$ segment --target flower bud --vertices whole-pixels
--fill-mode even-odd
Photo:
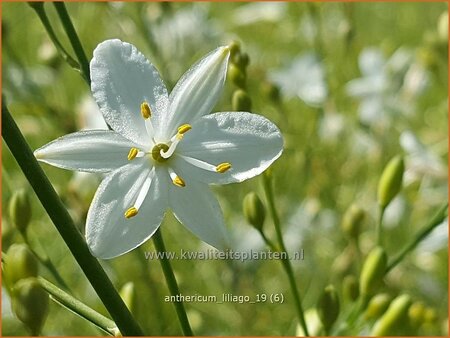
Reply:
[[[408,315],[410,323],[416,327],[416,328],[420,326],[424,321],[425,313],[425,307],[423,303],[418,301],[419,302],[414,302],[410,307],[408,311]]]
[[[4,265],[5,277],[10,287],[14,287],[15,283],[22,279],[30,277],[36,277],[38,273],[38,261],[34,255],[25,244],[12,244],[8,250],[4,259],[5,263]]]
[[[340,305],[338,295],[333,285],[328,285],[324,290],[318,301],[317,308],[318,315],[324,327],[327,333],[336,320],[339,314],[340,309]]]
[[[358,282],[355,276],[351,275],[347,275],[343,280],[343,295],[345,299],[352,302],[356,300],[359,296],[359,287]]]
[[[261,88],[264,95],[268,97],[268,99],[269,99],[274,102],[279,102],[280,100],[280,90],[278,86],[273,83],[269,82],[265,82],[262,86],[262,88]]]
[[[29,197],[27,193],[24,189],[22,189],[15,192],[12,197],[9,204],[9,209],[10,217],[12,222],[17,228],[21,232],[25,232],[30,221],[32,213],[31,209],[31,205]]]
[[[234,111],[245,111],[249,112],[251,109],[251,99],[248,94],[244,91],[240,89],[236,90],[233,94],[232,101],[232,107]]]
[[[373,294],[381,284],[386,271],[387,259],[386,253],[382,247],[375,247],[368,255],[365,260],[362,267],[360,278],[360,293],[365,296],[368,296]]]
[[[261,232],[265,218],[266,213],[265,208],[262,202],[258,196],[255,192],[249,192],[245,197],[243,201],[243,209],[244,215],[248,223],[252,225]]]
[[[12,299],[12,309],[20,321],[21,321],[31,330],[31,335],[35,336],[39,335],[42,327],[47,316],[49,303],[49,298],[47,293],[35,278],[21,279],[15,286]]]
[[[235,64],[231,63],[228,68],[228,76],[235,85],[241,88],[245,88],[246,84],[246,76],[244,72],[237,66]]]
[[[399,335],[405,335],[409,325],[408,320],[408,310],[411,304],[411,300],[410,296],[406,295],[401,295],[394,299],[387,310],[384,314],[375,324],[370,335],[376,336]]]
[[[436,310],[430,307],[426,307],[428,308],[425,308],[423,316],[424,316],[424,321],[427,323],[436,323],[438,316]]]
[[[135,308],[137,299],[137,296],[135,291],[135,287],[133,282],[127,282],[127,283],[123,285],[119,292],[121,297],[127,306],[130,311],[130,312],[134,313]]]
[[[233,41],[229,44],[230,54],[230,59],[233,60],[236,56],[236,55],[240,53],[240,45],[238,41]]]
[[[372,319],[378,319],[387,309],[390,303],[391,299],[391,298],[388,294],[384,293],[380,293],[371,298],[364,315],[365,319],[369,320]]]
[[[246,68],[248,65],[250,61],[248,54],[240,52],[240,53],[235,54],[235,55],[232,60],[235,65],[241,70],[244,72],[245,72]]]
[[[402,186],[403,175],[404,171],[404,163],[403,159],[399,154],[389,161],[384,170],[379,181],[378,188],[378,202],[381,207],[385,208],[399,192]]]
[[[341,227],[345,234],[346,234],[353,239],[357,239],[359,236],[363,222],[365,218],[365,211],[357,205],[351,205],[347,210],[344,215],[342,220]]]

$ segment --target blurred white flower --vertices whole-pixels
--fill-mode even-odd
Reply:
[[[243,181],[260,174],[272,164],[282,153],[283,139],[277,127],[262,116],[245,112],[226,112],[207,115],[219,99],[225,80],[229,55],[229,47],[220,47],[203,58],[183,75],[169,96],[166,88],[154,66],[133,45],[117,40],[107,40],[97,46],[90,64],[93,95],[106,121],[113,129],[82,131],[64,136],[36,150],[35,155],[38,160],[65,169],[108,174],[99,186],[89,210],[86,223],[86,238],[90,249],[95,256],[106,259],[121,255],[139,246],[154,234],[160,225],[167,209],[171,209],[178,220],[204,241],[223,250],[226,245],[226,231],[220,207],[207,184],[225,184]]]
[[[240,6],[234,10],[233,19],[234,24],[238,26],[241,25],[247,25],[263,21],[268,22],[279,22],[285,15],[287,8],[287,4],[282,2],[255,2]]]
[[[345,122],[344,116],[341,114],[333,112],[325,113],[321,120],[319,130],[319,134],[321,139],[326,142],[332,142],[337,140],[342,134],[344,130]]]

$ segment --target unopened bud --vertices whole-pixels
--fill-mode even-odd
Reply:
[[[264,222],[266,213],[265,208],[262,202],[258,196],[255,192],[249,192],[245,197],[243,201],[243,212],[247,222],[254,226],[257,229],[261,231],[263,227]]]
[[[401,295],[394,299],[387,310],[384,314],[375,324],[372,330],[371,335],[376,336],[399,335],[405,335],[405,333],[409,324],[408,321],[408,311],[411,304],[411,298],[407,295]]]
[[[387,259],[386,253],[382,247],[375,247],[368,255],[365,260],[362,267],[360,278],[360,293],[365,296],[374,294],[381,284],[386,271]]]
[[[235,54],[235,55],[232,60],[235,65],[244,72],[250,61],[248,54],[240,52],[240,53]]]
[[[354,301],[359,297],[359,287],[358,282],[355,276],[351,275],[347,275],[343,280],[343,295],[345,299],[353,302]]]
[[[333,285],[328,285],[324,290],[319,300],[317,305],[317,309],[318,315],[324,327],[327,333],[336,320],[339,314],[340,308],[340,304],[339,300],[338,295]]]
[[[247,111],[247,112],[251,111],[251,99],[248,94],[244,90],[238,89],[233,94],[232,101],[232,105],[233,111]]]
[[[391,298],[388,294],[384,293],[380,293],[371,298],[364,315],[366,319],[370,320],[371,319],[377,319],[386,311],[389,306],[391,299]]]
[[[427,323],[434,323],[437,321],[438,317],[436,310],[430,307],[426,307],[424,311],[424,321]]]
[[[411,324],[415,326],[415,327],[419,327],[424,321],[425,313],[425,307],[423,303],[418,301],[419,302],[414,302],[410,307],[408,311],[408,316]]]
[[[22,279],[30,277],[36,277],[38,273],[38,261],[34,255],[25,244],[12,244],[8,250],[4,258],[5,264],[4,269],[5,273],[5,277],[10,287],[14,287],[15,283]]]
[[[239,67],[232,63],[232,64],[229,65],[228,70],[228,76],[235,85],[241,88],[245,88],[246,84],[246,76],[245,74]]]
[[[341,225],[342,230],[352,239],[357,239],[360,233],[365,216],[365,211],[357,205],[351,205],[344,214]]]
[[[278,86],[271,82],[265,82],[262,86],[262,91],[267,98],[274,102],[279,102],[280,100],[280,90]]]
[[[25,232],[31,219],[32,212],[31,209],[31,205],[29,197],[27,193],[23,188],[14,193],[10,201],[9,206],[9,211],[11,220],[14,226],[21,232]]]
[[[49,299],[47,292],[42,288],[37,279],[33,278],[21,279],[15,286],[12,299],[12,308],[18,319],[24,323],[31,331],[31,335],[35,336],[39,335],[48,313]]]
[[[404,163],[403,159],[399,154],[389,161],[384,170],[379,181],[378,188],[378,202],[381,207],[385,208],[399,192],[402,186],[403,175],[404,171]]]
[[[230,54],[230,59],[233,60],[234,60],[235,56],[240,53],[240,45],[238,41],[233,41],[229,44]]]
[[[135,309],[136,305],[137,296],[135,291],[135,287],[133,282],[127,282],[127,283],[123,285],[119,293],[121,297],[127,306],[129,310],[133,313]]]

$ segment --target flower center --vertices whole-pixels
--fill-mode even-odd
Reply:
[[[168,158],[164,158],[161,154],[161,152],[166,152],[169,150],[169,146],[168,145],[163,143],[159,143],[152,148],[151,154],[154,160],[160,163],[162,163],[168,160]]]

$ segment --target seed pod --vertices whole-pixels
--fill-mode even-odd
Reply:
[[[391,299],[391,298],[388,294],[384,293],[380,293],[380,294],[375,295],[370,301],[367,307],[366,311],[364,315],[365,319],[378,319],[387,309],[390,303]]]
[[[399,335],[407,335],[407,331],[409,330],[408,315],[408,310],[411,304],[411,300],[410,296],[406,295],[401,295],[394,299],[387,310],[384,314],[375,324],[370,335],[376,336]]]
[[[248,223],[252,225],[261,232],[265,218],[266,213],[265,208],[262,202],[258,196],[255,192],[249,192],[245,197],[243,201],[243,209],[244,215]]]
[[[247,111],[247,112],[251,111],[251,99],[248,94],[244,91],[240,89],[236,90],[233,94],[232,101],[232,107],[234,111]]]
[[[389,161],[384,170],[379,181],[378,188],[378,202],[381,208],[385,208],[399,192],[402,186],[403,175],[404,171],[404,163],[403,159],[399,154]]]
[[[22,279],[30,277],[36,277],[38,273],[38,261],[34,255],[25,244],[12,244],[6,254],[4,267],[5,275],[6,280],[10,287],[14,287],[15,283]]]
[[[317,305],[317,309],[318,315],[324,327],[327,333],[336,320],[339,314],[340,308],[340,304],[339,300],[338,295],[333,285],[328,285],[324,290],[319,300]]]
[[[246,76],[244,72],[236,65],[232,63],[231,63],[228,68],[228,76],[234,84],[240,88],[245,88],[246,84]]]
[[[364,220],[366,215],[365,211],[357,205],[353,204],[347,210],[344,215],[342,220],[341,227],[345,234],[346,234],[353,239],[358,239],[362,226]]]
[[[347,275],[343,280],[343,295],[345,299],[352,302],[356,300],[359,296],[359,287],[358,282],[355,276],[351,275]]]
[[[47,292],[42,288],[37,279],[33,278],[21,279],[15,286],[12,299],[12,309],[20,321],[21,321],[30,329],[31,335],[35,336],[39,335],[48,313],[49,299]]]
[[[29,197],[27,193],[24,189],[22,189],[15,192],[12,197],[9,204],[9,211],[12,223],[21,232],[25,232],[31,219],[32,212],[31,209],[31,205]]]
[[[135,308],[136,304],[137,296],[135,291],[135,287],[133,282],[127,282],[127,283],[123,285],[119,292],[121,297],[127,306],[130,311],[130,312],[134,313]]]
[[[361,271],[360,280],[360,293],[365,296],[369,296],[375,293],[375,292],[381,284],[386,271],[387,259],[386,253],[382,247],[375,247],[368,255],[365,260]]]

